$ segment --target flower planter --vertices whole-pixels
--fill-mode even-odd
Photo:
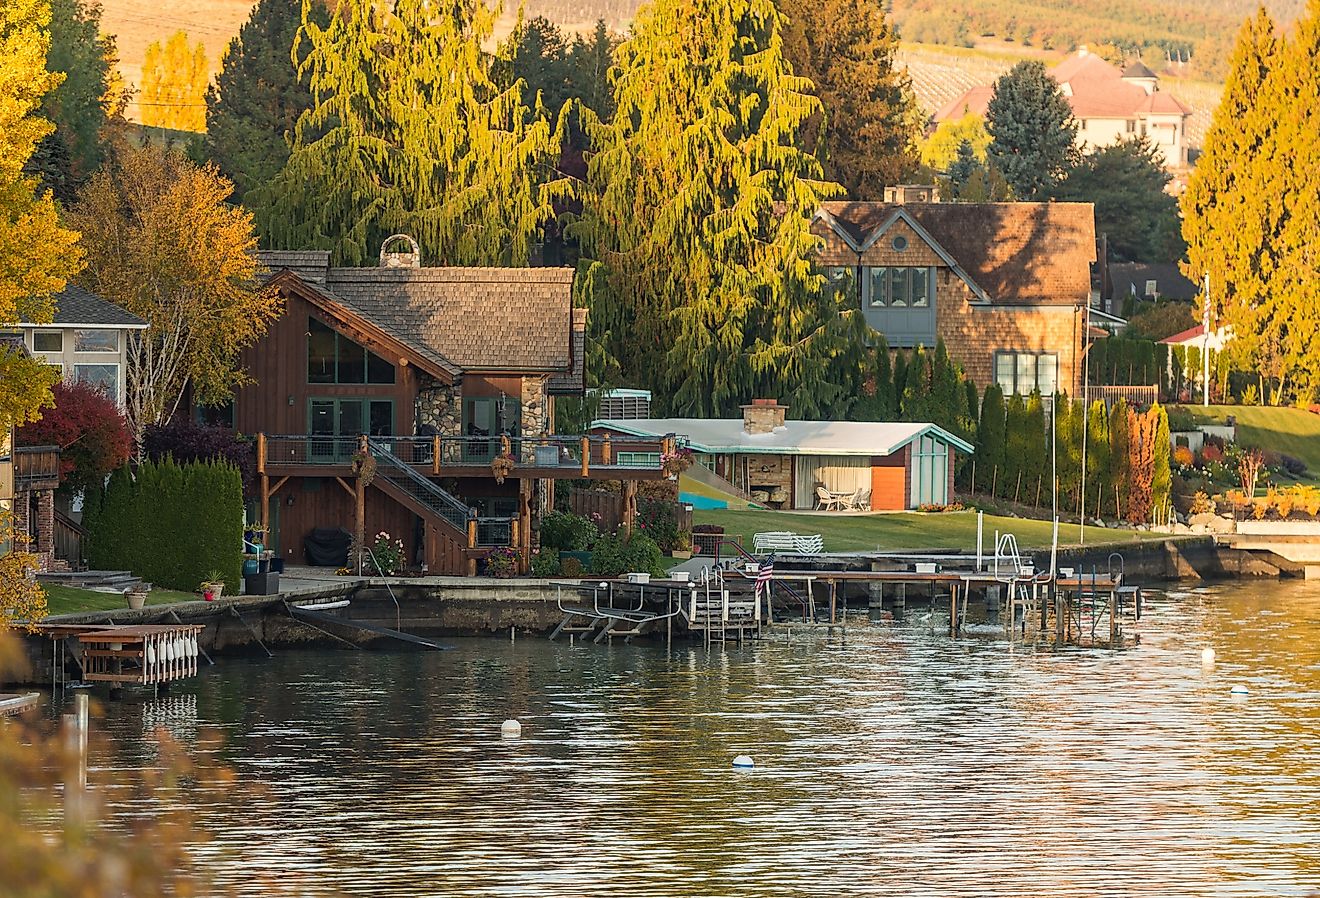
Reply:
[[[131,591],[126,594],[127,605],[130,610],[141,610],[145,605],[149,594],[145,592],[133,592]]]
[[[676,549],[671,552],[671,556],[676,559],[686,560],[692,557],[692,550],[678,550]]]

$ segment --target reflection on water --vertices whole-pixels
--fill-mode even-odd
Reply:
[[[133,699],[111,706],[106,724],[140,763],[151,763],[143,729],[162,724],[185,743],[210,726],[225,732],[225,761],[263,790],[236,805],[219,792],[196,795],[198,822],[216,837],[200,849],[218,878],[239,886],[274,874],[304,895],[806,895],[1305,895],[1320,884],[1320,586],[1262,583],[1179,591],[1151,601],[1139,648],[1116,653],[1103,650],[1040,651],[987,638],[951,641],[918,612],[905,622],[851,626],[845,639],[795,634],[739,649],[575,646],[544,641],[456,640],[456,650],[435,655],[283,650],[272,660],[224,660],[160,705]],[[509,716],[523,720],[522,740],[501,741],[498,725]],[[735,771],[729,761],[740,752],[755,757],[756,771]],[[1219,656],[1212,670],[1202,670],[1201,649],[1210,644]],[[1248,685],[1249,697],[1229,696],[1234,682]]]

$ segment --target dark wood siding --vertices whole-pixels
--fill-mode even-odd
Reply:
[[[395,365],[396,376],[394,385],[359,385],[307,384],[307,320],[312,315],[334,328],[335,322],[318,312],[304,299],[291,295],[287,298],[285,312],[260,343],[244,352],[241,363],[253,382],[239,390],[235,403],[235,428],[243,433],[302,434],[307,432],[307,401],[311,397],[391,399],[394,403],[394,427],[397,434],[406,435],[414,433],[416,399],[420,384],[419,372],[414,366],[403,364],[397,354],[363,339],[361,334],[348,335]]]
[[[352,534],[355,519],[354,498],[334,477],[318,478],[292,478],[271,497],[271,504],[279,503],[279,543],[281,554],[287,564],[307,564],[303,541],[314,528],[341,528]],[[369,543],[377,533],[384,531],[404,541],[406,562],[415,567],[418,542],[416,515],[373,487],[369,487],[366,492],[365,513],[365,531]],[[352,479],[343,479],[352,487]]]

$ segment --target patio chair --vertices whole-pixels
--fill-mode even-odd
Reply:
[[[838,510],[842,507],[842,501],[840,497],[835,496],[827,489],[823,486],[817,486],[816,491],[817,500],[816,505],[817,510],[831,510],[831,508]]]
[[[762,532],[754,534],[753,549],[755,555],[762,555],[777,550],[795,550],[795,537],[792,532],[782,531],[772,531],[770,532]]]
[[[813,535],[795,535],[793,538],[793,548],[797,553],[805,555],[819,555],[823,550],[823,537],[817,533]]]
[[[841,508],[854,511],[869,510],[870,494],[870,490],[860,486],[852,495],[841,500]]]

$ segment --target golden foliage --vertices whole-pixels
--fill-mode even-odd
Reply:
[[[51,196],[38,194],[38,182],[23,172],[38,142],[52,130],[51,124],[35,114],[45,94],[58,84],[62,76],[46,71],[50,9],[44,0],[8,0],[0,6],[0,330],[24,320],[41,324],[52,320],[54,309],[51,295],[63,289],[68,278],[79,270],[81,259],[75,232],[61,228]],[[36,419],[40,408],[53,402],[49,388],[54,381],[33,360],[0,352],[0,429]]]
[[[8,551],[0,555],[0,633],[17,625],[30,631],[47,613],[46,593],[34,576],[38,568],[38,558],[26,550],[29,540],[26,534],[17,533],[13,526],[13,515],[7,510],[0,507],[0,546],[9,545]],[[0,863],[0,870],[5,869]]]
[[[205,95],[209,79],[209,72],[204,45],[200,42],[190,48],[186,31],[177,31],[162,46],[158,40],[147,47],[143,65],[141,94],[139,100],[143,125],[197,132],[205,132]]]
[[[162,422],[175,410],[187,382],[200,402],[222,402],[249,379],[239,367],[240,352],[257,341],[282,311],[279,294],[259,287],[251,214],[226,202],[233,187],[213,166],[200,167],[178,153],[151,147],[120,147],[113,164],[92,179],[68,219],[82,230],[89,263],[80,281],[88,288],[150,322],[147,334],[130,340],[127,375],[129,423],[136,437],[147,424]]]

